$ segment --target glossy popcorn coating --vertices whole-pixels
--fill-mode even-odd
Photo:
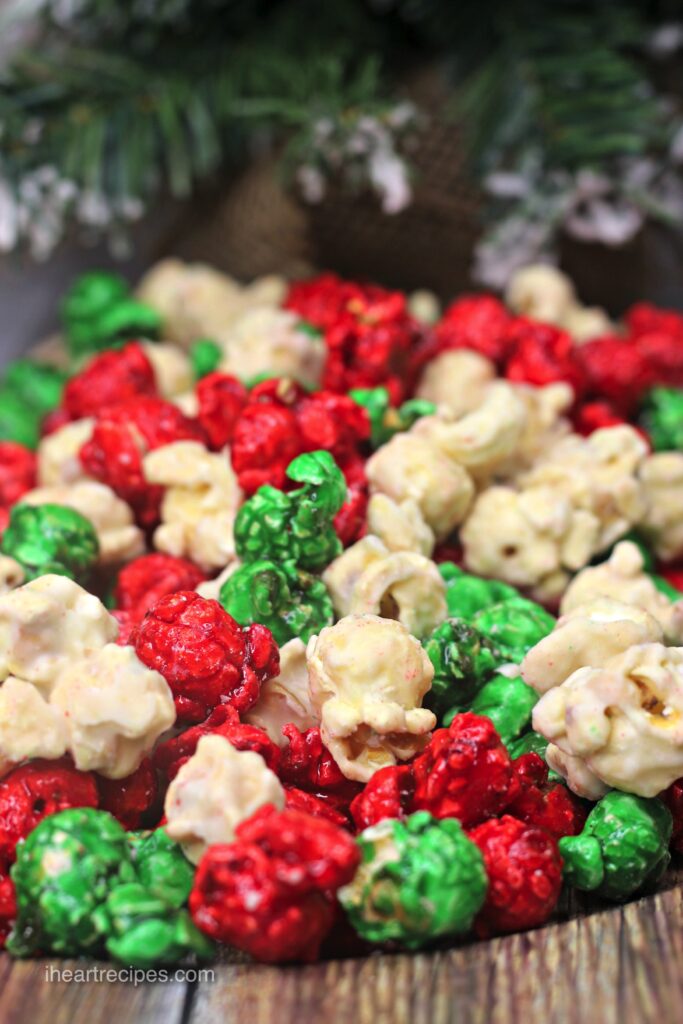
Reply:
[[[86,578],[98,558],[99,546],[96,532],[91,522],[76,510],[58,504],[26,505],[20,503],[14,506],[10,514],[10,521],[3,533],[0,545],[4,554],[14,558],[21,565],[26,579],[30,580],[46,574],[59,574],[78,580]]]
[[[429,732],[436,723],[434,714],[420,705],[431,684],[434,668],[418,642],[400,623],[373,615],[351,615],[328,627],[309,641],[307,653],[311,695],[314,707],[320,716],[322,737],[346,778],[367,782],[379,768],[410,758],[424,746]]]

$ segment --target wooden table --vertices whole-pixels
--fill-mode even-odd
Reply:
[[[532,932],[420,955],[377,955],[366,959],[334,961],[312,966],[280,968],[226,962],[213,966],[214,980],[130,983],[125,981],[80,983],[46,979],[50,968],[87,969],[88,961],[55,961],[12,962],[7,956],[0,957],[0,1021],[4,1024],[183,1024],[320,1024],[342,1021],[349,1024],[583,1024],[679,1024],[683,1019],[683,871],[671,872],[659,893],[626,906],[607,909],[567,904],[560,913],[571,918]]]

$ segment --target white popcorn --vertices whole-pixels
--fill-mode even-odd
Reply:
[[[52,503],[74,509],[90,521],[96,532],[99,544],[98,564],[103,566],[116,565],[129,560],[143,553],[145,549],[144,533],[135,525],[132,509],[105,484],[91,480],[80,480],[69,486],[65,485],[37,488],[22,495],[21,502],[35,506]]]
[[[564,684],[547,692],[535,706],[532,725],[554,745],[548,759],[555,768],[566,771],[570,783],[583,793],[600,795],[606,785],[644,797],[654,797],[683,774],[683,648],[668,648],[656,642],[634,646],[612,658],[601,668],[582,668],[569,677]]]
[[[479,353],[465,349],[443,352],[428,362],[420,379],[416,392],[417,397],[434,402],[438,406],[445,407],[453,418],[459,418],[475,410],[482,403],[488,385],[495,379],[496,373],[495,365]]]
[[[577,670],[587,666],[595,668],[603,667],[611,658],[634,645],[661,641],[663,637],[661,624],[642,608],[607,597],[596,597],[574,608],[559,619],[552,632],[540,640],[525,656],[520,666],[522,679],[541,693],[562,684]]]
[[[164,342],[143,342],[142,347],[153,368],[157,389],[161,397],[169,400],[194,389],[194,375],[191,362],[184,350],[176,345]]]
[[[275,744],[283,747],[287,742],[282,732],[282,726],[292,723],[302,732],[319,724],[320,719],[312,704],[306,658],[306,646],[300,638],[294,638],[283,645],[280,650],[280,670],[278,676],[263,682],[257,703],[242,716],[245,721],[264,730]]]
[[[0,775],[6,774],[16,763],[35,758],[57,759],[67,751],[67,736],[62,716],[52,708],[40,691],[32,684],[10,675],[0,687]]]
[[[161,524],[154,533],[154,544],[157,549],[176,556],[189,558],[207,572],[224,567],[235,558],[233,527],[235,517],[242,495],[227,452],[211,453],[200,442],[178,441],[150,452],[143,457],[144,476],[151,483],[166,487],[161,507]]]
[[[683,601],[673,602],[655,586],[650,576],[645,572],[643,556],[638,546],[630,542],[622,542],[617,544],[608,560],[596,566],[583,569],[571,582],[562,599],[560,608],[562,613],[570,612],[589,601],[594,596],[600,595],[633,605],[647,612],[658,621],[667,643],[676,644],[683,642]]]
[[[25,575],[22,566],[14,559],[8,556],[0,554],[0,595],[5,594],[21,585],[24,581]]]
[[[547,264],[531,264],[516,271],[511,277],[505,293],[505,302],[514,313],[539,321],[557,325],[561,324],[576,302],[576,294],[571,280],[563,273],[555,267]]]
[[[652,545],[657,556],[664,561],[673,561],[683,556],[683,452],[663,452],[651,455],[644,461],[640,469],[639,476],[643,488],[646,505],[644,513],[639,525],[644,534]]]
[[[579,305],[574,305],[568,310],[563,319],[562,326],[573,338],[575,344],[582,344],[595,338],[615,332],[615,325],[604,310],[599,307],[586,307]]]
[[[419,507],[413,499],[407,499],[399,503],[384,494],[376,493],[369,500],[367,512],[367,524],[369,533],[378,537],[390,551],[413,551],[426,557],[432,554],[435,543],[434,533],[423,518]]]
[[[436,295],[432,292],[426,289],[419,289],[408,295],[408,309],[412,316],[423,323],[431,325],[436,323],[441,315],[441,305]]]
[[[90,594],[73,581],[63,576],[49,574],[40,577],[0,597],[0,680],[13,674],[48,690],[65,666],[115,639],[118,633],[118,624],[98,598]]]
[[[205,581],[199,584],[195,589],[202,597],[206,599],[219,600],[220,592],[224,583],[242,564],[239,559],[234,559],[217,577]]]
[[[336,614],[340,617],[348,615],[375,615],[397,620],[411,633],[419,637],[427,635],[447,617],[446,592],[445,584],[435,564],[427,558],[414,552],[402,551],[391,552],[378,537],[368,535],[349,548],[330,564],[323,574],[323,579],[329,591]]]
[[[50,696],[50,705],[62,714],[67,735],[67,744],[77,769],[85,771],[96,771],[108,778],[116,779],[123,778],[134,772],[162,734],[175,723],[175,708],[172,693],[163,676],[143,664],[137,657],[134,648],[108,644],[81,658],[70,662],[58,676]]]
[[[218,369],[245,381],[264,373],[280,377],[291,377],[306,384],[320,385],[325,354],[324,344],[321,337],[301,328],[301,317],[291,311],[271,308],[256,308],[247,312],[236,321],[228,331],[223,331],[220,339],[225,354]]]
[[[434,533],[437,540],[443,539],[465,518],[474,494],[474,485],[467,471],[461,466],[455,463],[426,438],[419,437],[412,431],[396,435],[385,445],[379,448],[367,462],[366,470],[372,493],[384,493],[398,503],[411,499],[417,504],[424,519]]]
[[[80,448],[90,439],[95,422],[93,418],[84,418],[66,424],[42,439],[37,450],[37,481],[40,486],[56,486],[72,484],[88,477],[79,459]]]
[[[167,821],[166,830],[169,836],[181,844],[186,855],[193,863],[198,863],[206,848],[214,844],[231,842],[235,835],[235,828],[265,804],[273,804],[279,809],[284,808],[284,791],[276,775],[268,768],[260,755],[251,751],[238,751],[221,735],[208,735],[200,739],[195,753],[180,769],[168,790],[165,803]]]
[[[433,666],[419,642],[399,623],[372,615],[358,616],[352,614],[309,640],[307,655],[312,700],[321,718],[321,736],[346,778],[366,782],[381,768],[410,758],[425,746],[429,732],[437,725],[434,714],[420,705],[432,682]]]

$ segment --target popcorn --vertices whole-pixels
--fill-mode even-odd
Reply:
[[[243,720],[264,730],[273,742],[282,747],[287,743],[282,731],[282,727],[292,722],[300,732],[319,725],[320,720],[311,700],[306,654],[306,646],[300,638],[294,638],[280,647],[280,670],[278,676],[267,680],[262,684],[259,698],[256,704],[243,715]]]
[[[67,745],[66,729],[61,715],[51,706],[37,687],[23,680],[10,675],[0,687],[0,776],[6,774],[16,763],[35,758],[57,759],[65,753]]]
[[[445,583],[434,563],[423,555],[407,551],[390,551],[378,537],[369,535],[356,543],[330,564],[323,574],[323,580],[329,591],[335,611],[339,617],[350,615],[380,615],[385,618],[398,620],[409,632],[419,637],[426,636],[447,617],[447,612]]]
[[[428,734],[436,724],[435,714],[419,706],[431,685],[434,669],[425,651],[400,623],[370,615],[349,615],[332,627],[327,627],[309,641],[307,655],[312,702],[321,719],[321,736],[344,775],[350,779],[366,782],[381,768],[411,758],[425,746]]]
[[[193,389],[194,385],[194,376],[191,362],[183,349],[176,345],[163,342],[142,342],[141,347],[152,365],[157,389],[160,396],[167,399],[173,399]]]
[[[94,418],[89,417],[68,423],[42,439],[38,447],[37,456],[37,481],[40,486],[52,486],[69,485],[86,478],[87,474],[81,463],[79,455],[81,448],[91,437],[95,422]]]
[[[7,593],[21,585],[24,581],[25,577],[23,568],[15,559],[4,554],[0,554],[0,596]]]
[[[651,455],[645,459],[640,468],[639,477],[643,489],[646,505],[639,527],[652,545],[657,556],[664,561],[676,560],[683,556],[683,452],[664,452]]]
[[[572,674],[564,683],[545,694],[533,710],[533,727],[550,741],[547,751],[548,764],[565,774],[571,787],[579,794],[595,799],[605,792],[605,787],[612,787],[645,797],[655,796],[683,774],[683,648],[667,648],[657,642],[634,646],[610,659],[600,668],[585,667]]]
[[[644,558],[638,546],[630,542],[622,542],[616,545],[609,559],[599,565],[582,570],[571,582],[562,599],[560,608],[562,613],[570,612],[589,601],[594,596],[603,596],[632,605],[650,614],[660,625],[666,641],[672,644],[683,644],[683,601],[672,603],[667,596],[656,587],[652,579],[644,570]]]
[[[495,379],[496,369],[493,362],[476,352],[466,349],[459,349],[444,352],[428,362],[420,379],[416,392],[416,396],[446,408],[450,417],[459,418],[475,410],[482,402],[488,385]]]
[[[265,373],[274,377],[291,377],[303,383],[320,386],[325,355],[325,346],[320,336],[302,328],[301,318],[291,311],[271,308],[254,308],[244,313],[228,330],[224,330],[220,338],[224,351],[224,356],[218,368],[222,372],[233,375],[245,381]]]
[[[162,523],[154,533],[154,544],[157,549],[179,557],[188,557],[206,571],[223,568],[235,558],[233,525],[242,494],[226,453],[210,453],[201,443],[190,441],[179,441],[151,451],[143,457],[144,476],[150,483],[164,486],[166,490],[161,505]]]
[[[516,271],[510,278],[505,295],[505,302],[514,313],[543,322],[561,325],[577,301],[576,294],[571,280],[554,266],[543,264],[531,264]]]
[[[384,494],[377,493],[370,498],[367,511],[367,524],[369,533],[378,537],[390,551],[413,551],[429,558],[434,550],[435,540],[433,532],[423,518],[419,507],[413,499],[407,499],[399,503]]]
[[[169,787],[165,803],[167,820],[166,831],[170,837],[180,842],[186,855],[193,863],[197,863],[208,846],[231,842],[235,836],[235,828],[265,804],[272,804],[279,809],[284,808],[285,794],[277,776],[268,768],[260,755],[250,751],[238,751],[221,735],[209,735],[200,739],[195,753],[181,768]]]
[[[421,420],[409,433],[395,435],[388,444],[382,446],[366,463],[366,471],[372,493],[382,493],[399,503],[409,498],[417,504],[425,521],[434,533],[437,540],[442,540],[463,520],[470,506],[474,493],[474,485],[467,471],[452,460],[427,438],[417,436],[415,431]]]
[[[49,574],[40,577],[0,597],[0,680],[15,675],[34,684],[48,692],[64,667],[114,640],[118,632],[118,625],[99,599],[67,577]]]
[[[128,504],[120,498],[106,485],[99,482],[85,479],[77,481],[72,485],[61,485],[37,488],[24,494],[21,499],[22,503],[37,506],[45,504],[55,504],[74,509],[90,521],[96,532],[99,545],[98,564],[102,566],[116,565],[133,558],[145,551],[144,534],[135,524],[132,510]]]
[[[525,656],[520,667],[522,678],[540,694],[560,685],[579,669],[588,666],[595,668],[603,667],[611,658],[635,645],[662,641],[663,636],[661,624],[644,609],[607,597],[599,596],[573,608],[559,619],[553,631],[538,642]]]
[[[67,737],[67,745],[77,768],[84,771],[96,771],[108,778],[119,779],[132,774],[163,732],[175,723],[175,709],[172,695],[167,683],[159,673],[146,667],[137,657],[133,648],[109,644],[71,663],[61,671],[50,696],[50,705],[63,714]]]

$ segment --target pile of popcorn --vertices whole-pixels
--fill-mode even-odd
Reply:
[[[223,943],[265,962],[306,961],[382,948],[420,948],[447,937],[499,934],[541,925],[553,915],[563,884],[618,902],[655,886],[683,839],[683,315],[640,303],[618,324],[580,304],[569,281],[555,269],[529,266],[514,277],[504,303],[489,294],[460,297],[441,314],[433,295],[406,295],[327,274],[298,284],[268,277],[245,287],[207,267],[168,260],[151,269],[134,293],[114,274],[88,273],[75,282],[61,305],[68,369],[26,359],[9,365],[0,384],[0,940],[13,955],[104,955],[142,967],[212,956]]]

